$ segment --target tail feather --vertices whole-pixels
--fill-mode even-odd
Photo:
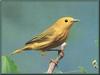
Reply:
[[[12,52],[11,55],[18,54],[18,53],[22,53],[25,49],[26,48],[20,48],[22,49],[18,49]]]

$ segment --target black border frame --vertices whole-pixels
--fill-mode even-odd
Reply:
[[[3,1],[98,1],[99,5],[98,8],[100,8],[100,0],[0,0],[0,74],[4,75],[1,73],[1,66],[3,65],[1,64],[1,56],[2,56],[1,50],[2,48],[1,47],[2,47],[2,25],[1,25],[2,24],[2,12],[1,12],[2,9],[1,8],[2,8],[2,3]],[[99,75],[100,74],[100,69],[99,69],[99,73],[98,74],[88,74],[88,75]],[[22,74],[22,75],[32,75],[32,74]],[[71,74],[71,75],[81,75],[81,74]],[[100,67],[100,60],[99,60],[99,67]],[[87,75],[87,74],[82,74],[82,75]],[[100,21],[99,21],[99,25],[100,25]],[[43,74],[43,75],[47,75],[47,74]],[[55,75],[59,75],[59,74],[55,74]],[[99,17],[100,15],[99,15],[100,13],[98,14]],[[98,43],[100,42],[100,39]],[[33,75],[36,75],[35,73]],[[70,74],[67,74],[67,75],[70,75]],[[100,10],[98,9],[99,11],[100,12]],[[100,19],[98,18],[98,20]],[[100,54],[99,57],[100,57]],[[42,73],[41,74],[39,73],[41,75]],[[5,75],[7,75],[5,74]],[[100,31],[99,31],[100,32]],[[99,35],[99,34],[98,34]],[[100,51],[99,52],[100,52]],[[99,59],[100,59],[100,58]],[[10,74],[9,74],[10,75]],[[16,74],[15,74],[16,75]],[[38,74],[37,74],[38,75]]]

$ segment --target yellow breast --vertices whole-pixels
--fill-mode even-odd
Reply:
[[[45,45],[43,48],[43,45],[41,49],[44,50],[45,50],[49,49],[54,48],[61,45],[63,43],[64,43],[67,38],[68,32],[65,31],[63,32],[57,36],[55,37],[57,38],[53,39],[55,40],[50,43],[48,44],[50,45]]]

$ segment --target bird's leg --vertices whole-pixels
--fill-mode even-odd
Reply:
[[[61,49],[47,49],[49,50],[45,50],[48,51],[59,51]]]
[[[58,50],[58,57],[55,59],[53,60],[52,58],[49,64],[49,67],[47,73],[51,74],[54,70],[56,66],[57,66],[59,62],[64,56],[64,49],[66,45],[65,41],[60,47],[60,50]]]
[[[65,41],[62,45],[61,43],[60,50],[64,50],[64,49],[67,44]]]
[[[48,51],[58,51],[58,56],[60,52],[63,51],[66,45],[65,41],[62,45],[54,49],[45,50]]]
[[[51,62],[54,62],[56,65],[58,63],[58,59],[59,61],[62,57],[63,59],[64,53],[64,49],[66,45],[65,41],[60,47],[60,49],[56,50],[53,51],[58,51],[58,58],[57,56],[56,60],[51,59]],[[52,51],[52,50],[51,49],[51,51]]]
[[[64,49],[66,44],[64,41],[63,45],[62,43],[60,47],[59,45],[59,47],[46,50],[47,51],[58,51],[59,53],[59,51]]]
[[[64,48],[65,48],[66,44],[65,42],[60,46],[60,50],[58,50],[58,56],[59,54],[59,53],[63,53],[61,56],[65,56],[63,55],[64,53]]]

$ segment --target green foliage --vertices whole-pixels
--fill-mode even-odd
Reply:
[[[6,56],[2,56],[2,73],[5,74],[12,74],[19,73],[18,70],[17,65],[15,63],[10,57]],[[80,66],[79,69],[80,70],[78,70],[67,72],[65,73],[73,73],[78,72],[84,74],[88,73],[87,72],[86,69],[82,66]],[[63,72],[59,69],[57,68],[59,67],[55,68],[54,72],[53,73],[53,74],[57,73],[62,74]]]
[[[16,64],[15,63],[10,57],[6,56],[2,56],[1,60],[2,58],[2,73],[5,74],[10,73],[8,74],[14,73],[18,73],[18,69]]]
[[[86,69],[84,67],[81,66],[79,67],[80,73],[87,73]]]

